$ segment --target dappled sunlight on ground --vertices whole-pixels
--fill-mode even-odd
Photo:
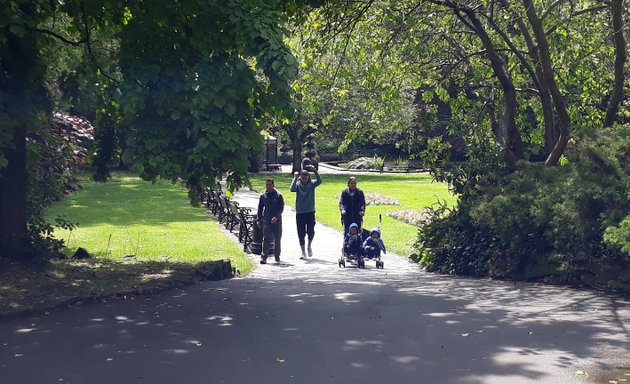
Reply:
[[[301,261],[289,210],[285,224],[282,263],[259,265],[248,277],[207,283],[156,295],[115,302],[94,303],[32,317],[0,323],[0,376],[9,383],[84,382],[92,384],[127,383],[298,383],[302,384],[341,383],[393,383],[510,384],[533,383],[565,384],[585,382],[602,384],[630,373],[630,302],[620,297],[565,288],[436,275],[423,272],[417,265],[393,254],[385,255],[385,269],[376,269],[372,263],[365,268],[338,268],[339,247],[331,245],[341,235],[328,227],[318,225],[313,259]],[[46,369],[31,369],[45,364]]]

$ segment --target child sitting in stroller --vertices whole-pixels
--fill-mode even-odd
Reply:
[[[385,255],[386,253],[386,249],[383,241],[381,238],[380,228],[375,228],[370,231],[370,237],[365,240],[363,244],[367,259],[373,259],[380,260],[380,254],[382,250]]]
[[[349,232],[345,235],[344,242],[344,252],[347,257],[356,258],[360,258],[363,253],[363,240],[361,235],[359,231],[359,227],[357,223],[352,223],[349,228]]]

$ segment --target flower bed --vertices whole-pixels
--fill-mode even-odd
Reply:
[[[400,202],[396,199],[392,197],[379,194],[375,193],[367,192],[369,193],[365,193],[366,205],[400,205]]]
[[[397,211],[393,211],[387,212],[387,216],[391,217],[397,220],[399,220],[411,225],[419,227],[426,224],[429,220],[429,217],[426,211],[399,210]]]
[[[367,192],[369,193],[364,193],[366,202],[366,205],[400,205],[400,202],[395,198],[375,193]],[[340,198],[340,194],[335,197],[339,200]]]

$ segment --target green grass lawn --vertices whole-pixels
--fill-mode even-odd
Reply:
[[[379,213],[382,218],[382,231],[383,239],[388,249],[398,254],[408,256],[413,252],[411,248],[417,233],[417,228],[387,215],[388,212],[402,210],[421,211],[426,207],[436,203],[438,196],[441,200],[446,199],[450,207],[457,201],[449,192],[446,184],[432,182],[431,176],[427,174],[374,174],[357,174],[358,187],[367,193],[376,193],[394,198],[399,201],[401,205],[371,205],[367,207],[363,226],[368,229],[379,226]],[[323,184],[316,189],[316,220],[342,232],[338,207],[339,197],[343,188],[346,188],[349,175],[345,174],[322,174]],[[295,196],[289,189],[292,175],[276,173],[251,174],[252,187],[259,191],[264,191],[264,180],[269,177],[274,179],[277,188],[284,196],[287,204],[294,207],[295,203]]]
[[[204,208],[191,207],[185,188],[167,181],[159,181],[154,184],[144,181],[130,174],[114,173],[113,179],[105,183],[96,183],[82,178],[83,190],[54,205],[50,211],[50,216],[64,215],[79,225],[73,231],[57,230],[54,237],[66,240],[69,255],[79,247],[83,247],[99,259],[120,260],[126,256],[133,255],[136,261],[162,261],[194,264],[211,260],[230,259],[233,266],[246,273],[252,270],[252,264],[243,254],[238,245],[226,238],[226,236],[208,216]]]
[[[84,248],[94,257],[83,260],[64,259],[46,262],[14,263],[4,261],[0,267],[0,316],[28,311],[39,311],[59,305],[97,299],[102,300],[109,298],[132,299],[137,294],[181,287],[216,277],[220,264],[214,260],[230,259],[231,265],[247,275],[254,266],[244,254],[241,247],[226,235],[216,223],[216,219],[207,215],[205,209],[190,206],[186,190],[182,186],[165,181],[152,184],[126,173],[113,173],[113,179],[105,183],[93,183],[86,176],[81,179],[83,190],[53,205],[49,213],[51,219],[62,214],[79,225],[75,230],[56,230],[55,236],[66,241],[65,253],[70,257],[79,246]]]

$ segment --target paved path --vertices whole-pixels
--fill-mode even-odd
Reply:
[[[282,264],[259,265],[249,277],[208,283],[152,297],[93,304],[57,310],[49,314],[0,322],[0,384],[83,383],[87,384],[168,383],[194,384],[199,383],[288,383],[311,384],[334,383],[454,383],[458,384],[493,383],[607,383],[611,380],[630,379],[630,302],[617,297],[566,288],[459,278],[428,274],[399,256],[385,255],[385,269],[379,270],[371,262],[365,270],[337,267],[342,235],[337,230],[317,224],[313,260],[301,261],[295,232],[293,211],[285,210]],[[255,206],[257,195],[243,190],[235,197],[244,205]]]

